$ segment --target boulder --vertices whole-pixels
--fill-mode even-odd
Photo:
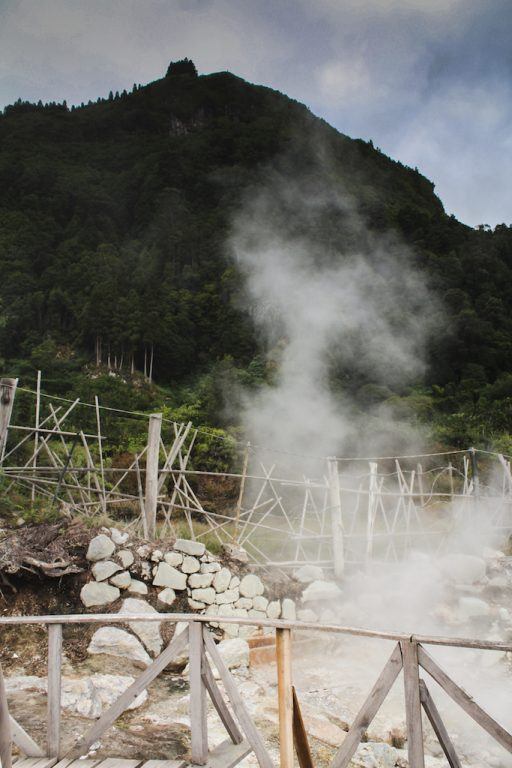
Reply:
[[[267,607],[267,614],[268,618],[273,619],[278,619],[281,614],[281,605],[280,600],[270,601]]]
[[[253,600],[250,598],[240,597],[235,603],[235,607],[238,608],[243,608],[247,610],[253,608]]]
[[[211,587],[214,575],[213,574],[192,573],[188,578],[188,586],[192,589]]]
[[[166,563],[174,567],[177,567],[181,565],[183,561],[183,555],[178,552],[169,552],[164,555],[164,559]]]
[[[134,555],[130,550],[124,549],[117,552],[117,556],[121,563],[124,569],[129,569],[131,565],[132,565],[134,561]]]
[[[196,541],[184,539],[177,539],[174,545],[173,549],[184,554],[196,557],[201,557],[205,552],[206,548],[204,544]]]
[[[183,561],[181,565],[181,569],[183,573],[190,574],[198,572],[200,569],[200,562],[196,558],[192,556],[186,555],[183,559]]]
[[[214,574],[221,570],[221,565],[217,562],[202,562],[200,568],[200,573],[209,573]]]
[[[110,557],[115,551],[115,545],[111,539],[104,534],[99,534],[90,541],[86,555],[86,557],[89,561],[96,562]]]
[[[377,742],[367,742],[359,745],[352,759],[351,764],[355,768],[395,768],[397,760],[400,755],[399,751],[393,747],[385,743]]]
[[[187,601],[190,608],[194,610],[204,610],[207,604],[201,601],[195,600],[192,598],[188,598]]]
[[[120,597],[120,590],[116,587],[103,582],[89,582],[83,586],[80,593],[80,597],[82,602],[86,608],[106,605],[112,603]]]
[[[230,570],[226,567],[222,567],[215,575],[213,581],[213,586],[217,593],[221,593],[227,590],[230,584],[232,578],[232,574]]]
[[[301,583],[308,584],[316,580],[324,581],[324,573],[321,567],[313,565],[304,565],[294,571],[293,578]]]
[[[316,580],[309,584],[304,591],[302,597],[302,602],[315,602],[324,600],[329,601],[338,599],[343,595],[337,584],[328,581]]]
[[[283,620],[294,621],[296,618],[296,609],[295,602],[289,598],[282,599],[281,610],[281,617]]]
[[[92,573],[96,581],[103,581],[108,579],[117,572],[121,570],[121,566],[110,560],[94,562],[94,564],[92,567]]]
[[[114,543],[119,546],[125,545],[129,538],[129,534],[126,532],[122,532],[116,528],[110,528],[110,535]]]
[[[134,678],[130,676],[123,676],[104,674],[95,674],[85,678],[63,678],[61,699],[62,707],[85,718],[96,719],[134,682]],[[148,697],[147,691],[143,691],[126,709],[131,710],[135,709],[143,705]]]
[[[260,611],[253,608],[253,609],[248,610],[248,616],[251,617],[258,619],[266,619],[267,617],[266,611]]]
[[[151,659],[139,640],[127,631],[115,627],[105,626],[99,628],[94,634],[88,648],[88,653],[93,654],[105,654],[124,658],[136,663],[145,666],[149,666]]]
[[[243,597],[253,598],[259,595],[262,595],[264,591],[264,586],[260,578],[254,574],[248,574],[242,578],[239,589],[240,593]]]
[[[116,574],[110,579],[110,583],[114,586],[120,589],[127,589],[130,585],[132,580],[130,575],[128,571],[123,571]]]
[[[253,600],[253,605],[254,609],[265,612],[267,608],[269,602],[267,598],[261,595],[257,595]]]
[[[442,558],[439,563],[440,568],[443,574],[451,581],[458,584],[473,584],[482,580],[486,574],[486,564],[484,559],[475,556],[464,554],[448,555]]]
[[[247,552],[241,547],[231,544],[223,544],[223,552],[226,557],[232,561],[240,563],[245,564],[249,562],[249,557]]]
[[[176,590],[182,590],[186,589],[187,583],[187,578],[186,574],[180,572],[166,562],[160,562],[157,567],[157,571],[153,581],[154,586],[170,587]]]
[[[133,594],[144,595],[148,593],[148,589],[147,585],[143,582],[132,578],[128,587],[128,592]]]
[[[231,580],[229,584],[229,589],[233,589],[240,586],[240,578],[236,575],[231,578]]]
[[[216,647],[225,664],[230,669],[249,667],[249,647],[248,642],[240,638],[231,638],[222,640]]]
[[[215,590],[211,587],[201,589],[192,589],[191,594],[192,599],[196,601],[200,601],[205,604],[211,604],[215,602],[216,595]]]
[[[165,588],[158,594],[157,601],[162,603],[167,606],[171,606],[174,602],[176,598],[176,594],[172,588]]]
[[[240,598],[239,589],[230,589],[215,595],[215,602],[219,605],[231,604],[236,602]]]
[[[154,656],[158,655],[162,649],[163,643],[160,631],[161,622],[129,622],[130,629],[141,641],[149,652]],[[154,615],[158,613],[155,609],[144,600],[133,598],[127,598],[123,602],[118,614],[122,615],[131,614],[140,614],[145,613]]]

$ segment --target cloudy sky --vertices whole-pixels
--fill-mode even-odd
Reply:
[[[469,224],[512,222],[512,0],[0,0],[0,108],[16,99],[67,100],[70,105],[161,77],[169,61],[189,56],[202,74],[227,69],[249,80],[276,88],[303,102],[345,134],[370,139],[386,153],[408,165],[416,166],[434,182],[447,211]]]

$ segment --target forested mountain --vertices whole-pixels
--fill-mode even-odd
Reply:
[[[248,83],[227,72],[198,76],[191,61],[171,65],[164,79],[72,109],[63,104],[31,104],[20,101],[6,108],[0,118],[0,353],[5,369],[50,367],[67,357],[81,365],[99,358],[124,369],[149,367],[153,351],[153,378],[160,384],[194,382],[227,359],[236,371],[258,371],[261,350],[249,316],[236,300],[242,280],[225,249],[231,218],[245,192],[281,157],[298,173],[322,185],[322,173],[352,196],[369,227],[380,232],[394,230],[410,247],[411,253],[445,306],[449,333],[438,335],[429,352],[430,362],[426,380],[417,384],[424,408],[453,413],[464,407],[464,428],[454,426],[447,440],[466,440],[465,430],[485,419],[495,433],[508,431],[512,384],[512,227],[504,225],[473,230],[446,214],[431,182],[416,171],[391,160],[369,143],[344,136],[310,113],[306,107],[273,90]],[[344,221],[335,210],[325,228],[326,244],[344,247]],[[318,163],[318,145],[328,149],[328,163]]]

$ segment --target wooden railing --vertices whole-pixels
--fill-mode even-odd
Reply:
[[[46,625],[48,632],[48,681],[46,745],[44,750],[9,713],[5,684],[0,666],[0,768],[11,768],[13,742],[26,757],[48,757],[73,759],[82,756],[165,668],[189,645],[191,745],[190,763],[203,766],[212,759],[208,749],[206,694],[210,697],[231,741],[230,751],[221,744],[221,764],[233,766],[250,752],[254,752],[261,768],[274,768],[264,741],[253,721],[233,678],[220,655],[208,626],[209,617],[187,614],[83,615],[0,617],[0,627],[10,625]],[[396,641],[394,650],[361,708],[333,759],[330,768],[346,768],[374,717],[381,707],[399,674],[403,670],[409,768],[424,768],[422,708],[432,726],[450,766],[455,768],[461,766],[449,734],[431,697],[425,680],[420,677],[420,671],[426,672],[470,717],[507,751],[512,753],[512,735],[487,713],[441,668],[423,646],[430,645],[498,651],[512,651],[510,644],[470,639],[405,634],[305,622],[215,616],[216,622],[273,628],[276,634],[280,759],[281,768],[293,768],[295,747],[300,768],[312,768],[313,764],[298,700],[292,681],[291,650],[292,632],[305,630]],[[187,622],[187,628],[177,635],[161,653],[75,743],[69,750],[63,752],[61,736],[61,690],[62,626],[69,624],[116,624],[138,622]],[[208,656],[217,668],[230,704],[226,702],[211,669]]]

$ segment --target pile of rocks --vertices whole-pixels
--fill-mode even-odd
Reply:
[[[127,596],[154,596],[159,612],[169,610],[178,598],[186,596],[188,610],[199,611],[212,617],[212,626],[219,627],[229,636],[245,636],[254,632],[254,627],[241,627],[217,621],[217,617],[283,618],[292,620],[296,618],[295,603],[289,598],[272,600],[265,594],[266,588],[259,576],[226,567],[219,558],[208,551],[203,543],[179,538],[166,552],[149,544],[130,544],[128,534],[115,529],[108,529],[91,539],[86,556],[91,563],[92,580],[82,587],[80,595],[84,607],[93,608],[108,605],[119,599],[123,593]],[[137,603],[152,607],[140,598]]]

